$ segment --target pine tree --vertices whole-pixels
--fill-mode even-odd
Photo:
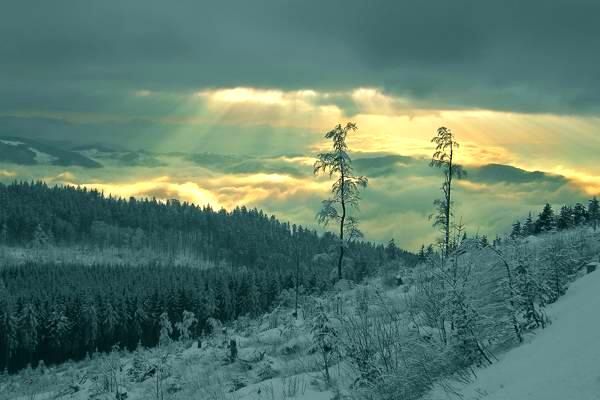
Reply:
[[[94,305],[90,299],[83,304],[82,309],[82,314],[83,342],[86,347],[92,347],[96,344],[98,336],[99,330],[99,324],[97,311]]]
[[[8,231],[8,226],[6,222],[4,222],[1,227],[0,232],[0,244],[5,245],[9,244],[8,243],[9,236]]]
[[[246,307],[247,305],[247,310],[251,317],[256,317],[260,309],[260,292],[258,287],[256,281],[254,274],[250,274],[249,277],[248,287],[247,300]]]
[[[584,224],[587,222],[588,218],[588,212],[583,204],[578,202],[573,208],[573,222],[575,226],[579,226]]]
[[[600,220],[600,203],[595,195],[590,201],[589,199],[588,210],[588,215],[589,221],[595,232],[597,229],[598,223]]]
[[[120,319],[118,314],[111,302],[107,302],[105,306],[105,311],[104,318],[102,322],[102,326],[103,336],[105,341],[110,349],[110,344],[114,343]]]
[[[228,347],[229,352],[228,357],[229,362],[232,363],[236,361],[238,356],[238,352],[237,341],[234,339],[230,339]]]
[[[572,272],[570,262],[567,245],[561,239],[556,239],[549,244],[545,253],[542,271],[544,299],[543,303],[553,303],[566,293],[569,277]]]
[[[420,262],[425,262],[426,258],[425,251],[425,246],[423,243],[419,251],[418,256]]]
[[[483,234],[480,240],[480,244],[482,247],[486,247],[489,246],[489,242],[487,236]]]
[[[34,233],[33,234],[32,246],[35,248],[39,249],[44,248],[50,244],[50,238],[41,225],[42,224],[38,224],[35,229]]]
[[[525,221],[522,228],[522,236],[525,237],[533,235],[536,233],[536,228],[534,223],[533,220],[531,212],[529,212],[528,216]]]
[[[160,320],[159,324],[160,328],[160,338],[159,340],[160,346],[166,346],[172,342],[172,338],[173,328],[168,316],[168,312],[163,312],[160,316]]]
[[[551,205],[548,203],[546,203],[541,213],[539,214],[535,224],[535,229],[536,233],[540,233],[553,231],[555,227],[554,212]]]
[[[466,277],[463,277],[463,282],[457,281],[452,282],[448,290],[446,302],[448,309],[448,314],[452,319],[454,342],[455,347],[457,351],[458,363],[463,367],[467,367],[474,364],[479,365],[485,360],[488,364],[491,364],[491,360],[485,349],[479,339],[477,332],[477,326],[481,317],[468,301],[465,291],[465,281]]]
[[[132,325],[133,323],[133,328],[138,338],[142,338],[143,336],[144,327],[148,319],[148,315],[144,309],[143,304],[138,303],[132,318],[133,318]]]
[[[516,221],[512,226],[512,232],[511,230],[510,238],[513,239],[513,240],[518,238],[521,237],[522,233],[521,225],[520,221]]]
[[[531,268],[524,258],[519,255],[517,257],[517,266],[515,269],[515,287],[517,291],[517,296],[516,300],[518,312],[522,317],[525,322],[523,328],[526,329],[536,328],[540,326],[545,327],[545,320],[543,314],[538,305],[540,303],[541,287],[533,273]]]
[[[9,300],[9,294],[2,279],[0,279],[0,372],[9,368],[9,361],[11,357],[16,350],[17,344],[17,320],[13,314]]]
[[[132,362],[132,366],[129,374],[135,382],[142,382],[147,376],[151,368],[150,364],[145,356],[143,347],[140,341],[137,346],[134,352]]]
[[[573,228],[575,226],[574,217],[574,213],[572,208],[568,206],[562,206],[558,217],[556,223],[556,227],[559,231]]]
[[[46,325],[46,330],[48,335],[50,348],[51,353],[57,358],[64,349],[68,341],[68,334],[71,328],[71,323],[64,313],[64,310],[59,306],[56,305],[48,317]]]
[[[329,368],[330,368],[334,359],[338,354],[338,334],[325,310],[324,306],[321,304],[317,309],[316,313],[311,322],[311,331],[314,343],[314,347],[320,354],[325,381],[329,384],[330,378]]]
[[[176,328],[178,332],[179,336],[179,340],[185,343],[192,339],[191,334],[193,327],[198,321],[196,317],[193,312],[183,311],[182,320],[181,322],[176,323]]]
[[[427,260],[431,259],[435,255],[435,251],[433,245],[431,244],[429,244],[426,249],[425,256]]]
[[[395,260],[398,252],[398,249],[393,238],[388,242],[388,243],[385,249],[387,260]]]
[[[39,323],[36,310],[32,303],[28,303],[24,305],[18,320],[18,324],[20,335],[20,345],[27,355],[27,361],[32,362],[32,356],[38,346],[39,340],[38,331]]]

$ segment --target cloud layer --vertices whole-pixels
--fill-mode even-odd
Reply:
[[[338,123],[353,119],[361,129],[349,141],[359,169],[372,179],[362,209],[363,226],[371,238],[383,240],[392,235],[411,248],[436,235],[426,219],[439,189],[439,175],[426,165],[432,149],[429,140],[439,126],[451,126],[462,144],[459,159],[471,172],[468,179],[458,184],[457,215],[462,215],[472,231],[492,233],[506,229],[512,219],[549,201],[556,204],[578,200],[600,192],[600,167],[596,161],[600,140],[600,33],[600,2],[585,0],[480,2],[427,0],[416,2],[349,0],[176,1],[143,0],[90,2],[59,0],[34,4],[27,0],[6,2],[0,16],[0,49],[0,136],[34,139],[55,149],[35,153],[27,144],[17,150],[0,145],[0,180],[42,178],[53,182],[83,184],[121,195],[172,197],[229,208],[239,204],[257,206],[302,223],[311,223],[320,200],[327,194],[327,181],[311,177],[312,157],[326,145],[321,135]],[[85,158],[101,164],[103,168],[84,168]]]
[[[585,0],[480,2],[463,0],[450,3],[436,0],[414,2],[347,0],[290,2],[277,0],[239,1],[179,1],[175,4],[156,0],[110,1],[87,4],[62,0],[32,6],[28,1],[6,3],[0,19],[0,36],[7,38],[0,45],[3,56],[0,107],[5,109],[44,108],[51,104],[58,110],[115,111],[126,92],[200,90],[204,88],[246,86],[290,89],[345,90],[364,86],[381,88],[390,93],[411,98],[429,107],[478,108],[524,112],[581,113],[597,112],[600,100],[599,58],[600,30],[595,17],[600,13],[599,2]]]
[[[293,222],[315,227],[315,215],[321,200],[327,197],[330,182],[325,178],[312,177],[312,158],[296,156],[261,156],[223,155],[211,153],[160,153],[113,151],[86,148],[79,153],[102,164],[102,168],[91,169],[79,166],[63,167],[49,164],[29,165],[2,164],[0,180],[8,182],[14,179],[42,179],[51,183],[81,185],[124,197],[153,197],[163,200],[174,198],[199,204],[230,209],[239,205],[261,208]],[[360,217],[364,229],[370,240],[386,241],[393,237],[406,248],[414,249],[435,239],[436,233],[427,217],[433,212],[432,201],[438,196],[441,179],[438,170],[431,168],[425,158],[392,154],[360,153],[355,160],[356,172],[369,176],[370,184],[363,194]],[[457,183],[455,197],[457,206],[456,217],[462,219],[470,232],[492,235],[505,232],[515,218],[536,210],[546,201],[557,205],[583,200],[586,195],[583,188],[574,181],[563,176],[536,171],[528,171],[505,165],[489,164],[468,167],[468,178]]]

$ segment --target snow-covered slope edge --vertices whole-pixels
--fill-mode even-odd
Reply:
[[[477,379],[459,390],[464,400],[600,400],[600,271],[595,271],[573,283],[564,297],[546,311],[553,323],[545,329],[536,331],[535,336],[526,343],[499,356],[500,360],[490,367],[477,371]],[[448,395],[439,390],[428,397],[433,400],[448,400]]]

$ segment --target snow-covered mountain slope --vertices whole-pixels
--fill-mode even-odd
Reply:
[[[500,356],[500,361],[485,369],[476,371],[477,379],[459,390],[465,400],[600,400],[600,271],[595,271],[573,283],[564,297],[546,311],[553,323],[545,329],[536,331],[535,336],[529,338],[528,342]],[[440,391],[431,395],[432,400],[448,400],[448,396]]]
[[[60,144],[33,140],[24,138],[8,137],[0,137],[0,162],[22,165],[46,165],[69,166],[78,166],[86,168],[100,168],[101,164],[77,152],[62,148]]]

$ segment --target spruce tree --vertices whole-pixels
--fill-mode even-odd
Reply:
[[[520,221],[516,221],[512,226],[512,232],[511,230],[510,238],[513,239],[513,240],[518,238],[521,237],[522,233],[521,225]]]
[[[542,273],[544,298],[542,303],[548,304],[553,303],[566,293],[569,277],[572,272],[571,265],[572,260],[570,260],[567,244],[559,239],[555,239],[548,245],[543,260]]]
[[[83,342],[85,346],[89,347],[93,347],[96,343],[98,337],[99,329],[99,323],[97,310],[91,299],[87,299],[87,301],[83,304],[82,309],[82,313],[81,320],[82,318],[83,338]]]
[[[536,233],[535,224],[534,224],[531,212],[529,212],[528,216],[525,221],[522,228],[522,236],[524,237],[528,236],[533,235]]]
[[[524,329],[536,328],[540,326],[545,327],[545,322],[544,317],[542,312],[539,308],[540,298],[542,291],[539,283],[534,275],[531,267],[523,257],[517,256],[517,266],[515,269],[516,274],[515,279],[515,285],[517,292],[516,305],[519,312],[524,321]]]
[[[338,354],[338,334],[336,329],[333,325],[323,305],[321,303],[318,307],[315,315],[311,322],[311,330],[315,350],[320,353],[321,361],[321,365],[326,383],[329,384],[330,380],[330,374],[329,370],[335,358]]]
[[[570,229],[575,226],[574,219],[574,215],[572,207],[566,206],[562,206],[558,217],[556,223],[556,227],[558,231]]]
[[[589,199],[588,210],[588,215],[589,221],[595,232],[597,229],[598,223],[600,220],[600,203],[595,195],[590,201]]]
[[[160,334],[159,343],[161,347],[169,345],[172,341],[173,328],[168,316],[168,312],[163,312],[160,316],[159,322],[160,330]]]
[[[486,247],[489,246],[489,242],[487,236],[488,235],[482,235],[481,239],[480,240],[480,244],[482,247]]]
[[[1,227],[0,232],[0,244],[5,245],[9,244],[8,243],[9,236],[8,231],[8,226],[6,222],[4,222]]]
[[[44,230],[41,224],[38,224],[35,229],[34,234],[33,232],[32,246],[35,248],[39,249],[44,248],[50,243],[50,239],[48,235]]]
[[[9,294],[2,279],[0,279],[0,371],[3,371],[9,367],[9,361],[11,357],[16,350],[17,344],[17,321],[13,313],[9,299]]]
[[[105,305],[104,314],[102,322],[102,331],[105,344],[107,350],[115,341],[118,326],[120,319],[118,314],[113,305],[110,301],[107,301]]]
[[[388,242],[388,243],[385,249],[386,255],[388,260],[395,260],[398,252],[398,249],[393,238]]]
[[[33,304],[27,302],[24,306],[19,317],[18,324],[19,330],[21,334],[20,337],[20,345],[26,353],[26,359],[29,364],[32,360],[32,357],[39,343],[39,334],[38,336],[39,322],[37,312]]]
[[[418,253],[418,255],[419,261],[424,262],[426,259],[425,250],[425,246],[423,243]]]
[[[53,310],[48,317],[46,328],[50,347],[50,351],[54,359],[59,359],[61,351],[63,351],[68,341],[68,335],[72,325],[64,312],[63,307],[59,306],[55,306]]]
[[[552,206],[548,203],[546,203],[541,213],[538,215],[538,219],[536,220],[535,227],[536,233],[540,233],[553,231],[555,227],[554,210],[553,212]]]
[[[187,311],[183,311],[182,320],[181,322],[176,323],[176,328],[178,332],[179,336],[179,340],[185,343],[192,339],[191,333],[193,329],[193,327],[198,321],[194,313]]]
[[[588,218],[588,212],[583,204],[578,202],[573,208],[573,222],[575,226],[579,226],[584,224],[587,222]]]

